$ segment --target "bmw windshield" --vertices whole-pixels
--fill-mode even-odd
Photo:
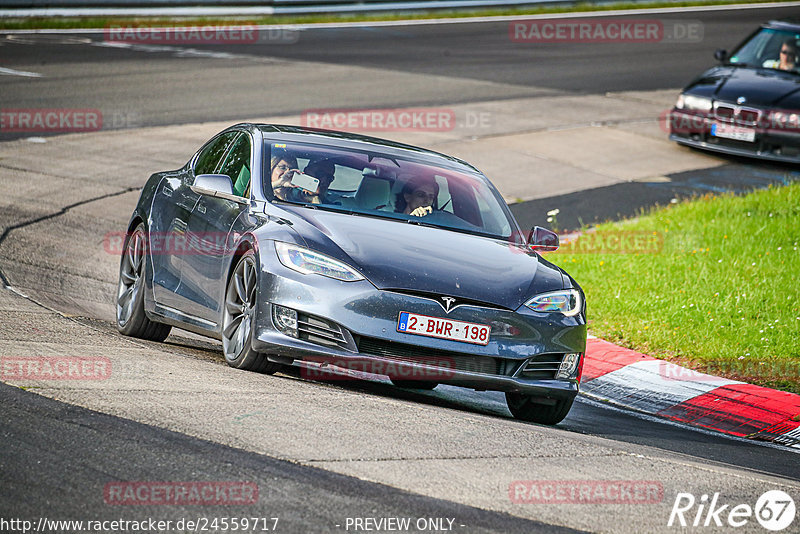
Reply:
[[[335,148],[306,144],[267,143],[265,147],[271,155],[264,187],[272,189],[268,197],[274,200],[312,207],[438,227],[457,231],[498,238],[507,239],[516,234],[515,225],[502,198],[479,175],[379,153]]]
[[[795,73],[800,72],[798,61],[798,41],[800,41],[800,34],[791,31],[768,28],[763,28],[734,51],[728,60],[729,64],[772,69]]]

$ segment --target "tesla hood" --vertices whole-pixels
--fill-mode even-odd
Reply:
[[[292,211],[293,228],[305,241],[306,246],[346,262],[360,271],[378,288],[451,296],[491,304],[510,309],[516,309],[535,294],[564,288],[564,281],[560,270],[534,253],[526,251],[505,241],[397,221],[291,206],[285,206],[286,211]]]

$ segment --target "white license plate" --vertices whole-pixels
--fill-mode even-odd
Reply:
[[[713,124],[711,130],[711,135],[718,137],[749,142],[754,142],[756,133],[755,129],[719,124]]]
[[[397,325],[397,331],[400,332],[481,345],[488,345],[491,327],[487,325],[458,321],[437,317],[415,314],[407,312],[400,312]]]

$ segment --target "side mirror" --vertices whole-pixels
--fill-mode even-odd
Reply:
[[[228,175],[220,174],[202,174],[195,177],[191,190],[199,194],[222,198],[244,204],[249,202],[249,200],[234,194],[232,180]]]
[[[723,49],[717,49],[714,53],[714,58],[719,61],[722,62],[726,60],[727,58],[727,50]]]
[[[559,247],[559,239],[557,234],[549,230],[539,226],[535,226],[529,233],[527,242],[530,249],[536,251],[540,251],[544,252],[551,251],[556,251]]]

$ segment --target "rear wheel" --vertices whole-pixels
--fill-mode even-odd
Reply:
[[[229,281],[226,292],[223,315],[222,341],[224,355],[227,362],[231,367],[269,374],[273,374],[281,369],[281,364],[269,361],[266,355],[253,350],[251,345],[253,319],[255,315],[258,294],[256,258],[253,251],[249,250],[239,260]]]
[[[517,393],[506,392],[506,400],[509,410],[515,418],[526,421],[549,425],[555,425],[564,419],[571,409],[574,399],[565,399],[557,400],[553,403],[544,403],[545,399]]]
[[[390,378],[391,382],[396,386],[402,388],[424,390],[431,390],[438,386],[438,382],[429,381],[407,380],[402,380]]]
[[[144,310],[144,270],[145,266],[147,237],[144,225],[140,223],[133,232],[126,236],[120,267],[118,287],[116,302],[116,315],[118,331],[124,335],[160,342],[167,338],[171,330],[171,326],[151,321],[147,317]]]

